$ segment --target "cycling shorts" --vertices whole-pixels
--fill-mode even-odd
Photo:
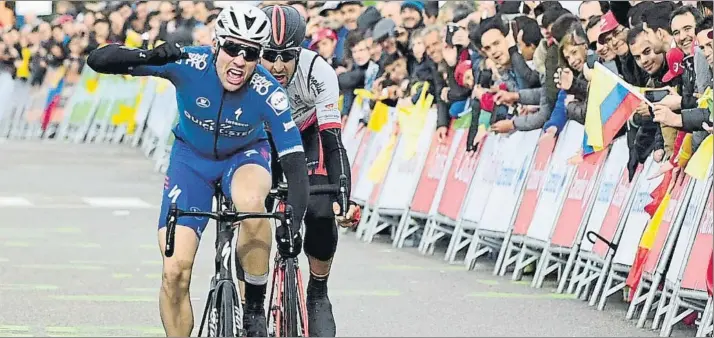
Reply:
[[[249,146],[222,160],[217,160],[204,157],[200,155],[184,142],[176,140],[173,146],[165,179],[162,203],[159,221],[159,229],[166,227],[166,217],[171,204],[176,203],[178,209],[197,212],[211,212],[216,187],[216,183],[220,182],[223,194],[230,199],[231,185],[233,174],[240,167],[249,164],[256,164],[271,172],[271,149],[267,140],[261,140]],[[204,217],[181,217],[176,224],[192,228],[200,239],[210,219]]]

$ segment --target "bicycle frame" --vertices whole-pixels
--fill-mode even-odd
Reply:
[[[208,319],[208,336],[215,337],[219,335],[219,326],[220,322],[225,322],[228,318],[223,318],[219,319],[219,312],[221,312],[217,305],[225,295],[220,291],[224,290],[233,295],[227,295],[233,297],[233,330],[234,337],[240,337],[244,335],[243,320],[243,307],[239,292],[233,278],[233,267],[236,271],[237,276],[242,269],[237,264],[234,268],[235,261],[235,249],[232,242],[235,234],[235,228],[233,223],[217,220],[216,237],[215,247],[216,251],[215,260],[215,275],[212,277],[208,296],[202,318],[198,336],[200,337]],[[219,212],[233,209],[232,203],[224,197],[220,189],[216,189],[215,197],[218,204]]]

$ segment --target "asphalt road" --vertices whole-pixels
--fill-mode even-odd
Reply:
[[[0,142],[0,327],[0,336],[159,336],[164,334],[159,318],[157,300],[161,268],[160,254],[157,248],[156,228],[163,176],[152,171],[152,164],[136,151],[123,146],[58,144],[23,141]],[[438,257],[424,257],[412,250],[393,250],[388,244],[359,242],[350,234],[341,238],[330,286],[340,336],[652,336],[659,333],[638,329],[624,319],[625,304],[615,298],[600,312],[569,296],[553,294],[553,282],[540,289],[491,275],[492,266],[485,264],[470,272],[459,266],[448,266]],[[195,309],[203,309],[213,253],[213,233],[209,230],[204,236],[191,288]],[[675,336],[694,336],[691,329],[678,329]]]

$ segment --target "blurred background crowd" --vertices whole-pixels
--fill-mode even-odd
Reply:
[[[400,99],[416,99],[426,82],[438,113],[437,134],[441,139],[449,133],[450,121],[471,114],[471,129],[467,140],[469,149],[473,151],[488,130],[498,133],[543,129],[555,135],[568,119],[584,124],[591,70],[598,61],[630,84],[644,88],[665,88],[666,92],[648,96],[657,106],[640,105],[620,133],[628,135],[632,166],[642,162],[653,152],[658,162],[672,157],[680,133],[706,134],[712,124],[709,110],[700,108],[696,100],[712,85],[712,1],[431,1],[408,0],[403,1],[255,1],[258,6],[280,3],[296,7],[307,20],[307,37],[302,47],[316,50],[336,71],[343,96],[343,114],[349,114],[355,89],[368,89],[376,100],[394,107]],[[0,70],[35,86],[41,85],[49,69],[64,66],[67,70],[66,80],[70,83],[81,73],[87,53],[107,43],[120,43],[135,47],[149,48],[166,41],[190,45],[210,45],[213,20],[227,1],[61,1],[51,2],[51,11],[45,15],[28,10],[19,11],[19,2],[0,0]],[[694,147],[704,138],[694,136]]]

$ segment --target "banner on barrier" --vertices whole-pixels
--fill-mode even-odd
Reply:
[[[466,152],[466,143],[463,139],[467,131],[462,128],[452,132],[456,134],[455,139],[459,140],[456,145],[456,152],[446,178],[443,194],[438,207],[437,212],[441,215],[446,217],[454,221],[458,219],[462,204],[466,197],[467,192],[480,157],[480,151],[473,155]]]
[[[504,156],[497,156],[501,152],[504,141],[503,136],[491,134],[487,136],[481,144],[480,155],[481,158],[478,164],[470,187],[464,202],[469,204],[461,218],[467,221],[475,223],[479,223],[479,228],[483,227],[483,215],[486,211],[485,207],[488,203],[489,197],[493,196],[492,191],[498,169]]]
[[[541,188],[545,181],[544,179],[550,158],[556,146],[556,139],[553,137],[545,137],[540,139],[537,145],[537,150],[530,170],[527,177],[526,184],[515,221],[513,231],[513,235],[525,235],[532,221],[538,199],[538,195]]]
[[[371,137],[367,138],[365,134],[362,141],[366,146],[366,153],[364,159],[359,164],[357,159],[355,165],[359,165],[359,175],[358,179],[353,187],[353,198],[358,201],[369,201],[372,195],[375,184],[370,178],[370,172],[373,168],[375,160],[392,137],[394,124],[391,122],[384,125],[379,132],[370,132]],[[384,165],[390,165],[387,161]]]
[[[455,132],[450,132],[444,141],[440,143],[436,134],[432,134],[432,138],[431,143],[424,167],[420,175],[420,178],[415,193],[411,202],[411,210],[419,213],[426,214],[430,213],[431,208],[434,202],[439,185],[452,160],[449,156],[451,147],[455,139]]]
[[[589,156],[587,160],[579,164],[576,170],[574,178],[569,188],[560,214],[557,219],[551,240],[552,245],[556,246],[569,248],[574,246],[577,234],[588,206],[592,202],[590,198],[592,190],[596,188],[595,186],[599,173],[602,168],[607,157],[607,151],[601,151]]]
[[[397,147],[391,159],[392,163],[389,167],[386,177],[384,181],[378,204],[380,209],[401,210],[405,210],[411,201],[414,191],[414,187],[418,182],[421,168],[433,137],[432,137],[436,122],[436,111],[430,111],[427,118],[427,122],[420,126],[421,130],[417,132],[418,139],[415,141],[408,137],[406,133],[401,133]],[[405,128],[400,131],[406,132]],[[412,149],[416,152],[412,154]]]
[[[608,241],[612,242],[620,222],[621,217],[626,217],[627,213],[624,209],[627,205],[627,195],[637,193],[637,191],[633,191],[638,185],[639,181],[646,177],[646,173],[650,166],[651,162],[649,161],[643,165],[639,165],[636,171],[632,182],[630,182],[627,167],[622,167],[620,179],[611,202],[598,233],[602,237]],[[609,249],[608,245],[602,241],[597,241],[592,248],[593,252],[604,259]]]
[[[631,266],[635,259],[640,239],[643,232],[651,217],[644,207],[652,202],[651,192],[664,180],[662,176],[656,178],[650,179],[659,169],[659,165],[653,161],[651,157],[648,160],[650,163],[647,173],[641,177],[632,206],[629,211],[625,225],[618,245],[618,249],[613,259],[614,263]]]
[[[592,231],[596,233],[600,232],[611,204],[613,203],[617,192],[618,203],[615,212],[619,212],[619,208],[628,192],[631,186],[623,174],[628,161],[629,152],[626,137],[620,137],[614,142],[603,167],[596,197],[587,223],[587,227],[585,233]],[[591,251],[594,244],[587,240],[581,241],[580,250],[587,252]],[[614,233],[614,228],[609,235],[611,237]],[[611,219],[608,225],[613,226]]]
[[[503,137],[501,146],[494,155],[501,158],[495,172],[495,178],[486,180],[492,182],[491,190],[486,202],[485,209],[480,224],[480,228],[485,230],[502,233],[507,232],[511,226],[512,216],[519,206],[517,204],[531,164],[541,131],[539,130],[512,134],[507,137]]]
[[[696,234],[700,228],[700,222],[704,217],[699,214],[700,210],[705,207],[705,201],[710,195],[706,188],[710,187],[707,181],[695,179],[695,186],[690,200],[685,212],[686,212],[678,237],[676,241],[669,268],[666,274],[666,279],[671,282],[675,283],[680,277],[682,266],[688,262],[688,253],[690,248],[692,236],[696,236]],[[702,291],[704,287],[705,278],[702,278]],[[704,263],[707,259],[703,257],[701,259]],[[708,225],[703,229],[708,231]],[[701,272],[706,271],[702,266]]]
[[[667,238],[673,225],[677,211],[678,211],[684,202],[685,193],[687,185],[690,184],[690,179],[686,176],[681,184],[675,184],[670,194],[670,198],[658,227],[657,232],[644,264],[644,271],[650,273],[654,272],[661,255]]]
[[[708,267],[712,253],[714,240],[713,234],[714,206],[714,194],[710,189],[707,199],[702,217],[699,223],[698,229],[687,263],[684,273],[681,287],[687,289],[703,291],[707,291],[707,280],[712,277],[707,275]]]
[[[537,205],[534,211],[533,219],[527,231],[527,237],[544,242],[548,242],[554,225],[556,221],[566,193],[566,184],[574,173],[575,166],[568,164],[568,159],[582,146],[577,142],[583,138],[583,126],[574,122],[569,121],[565,129],[560,135],[560,139],[550,160],[543,187],[539,192]]]
[[[352,193],[354,197],[355,192],[354,190],[358,183],[361,175],[363,171],[363,165],[365,162],[373,134],[370,130],[365,129],[362,131],[363,135],[357,148],[354,159],[351,163],[351,172],[352,174],[351,179]]]

